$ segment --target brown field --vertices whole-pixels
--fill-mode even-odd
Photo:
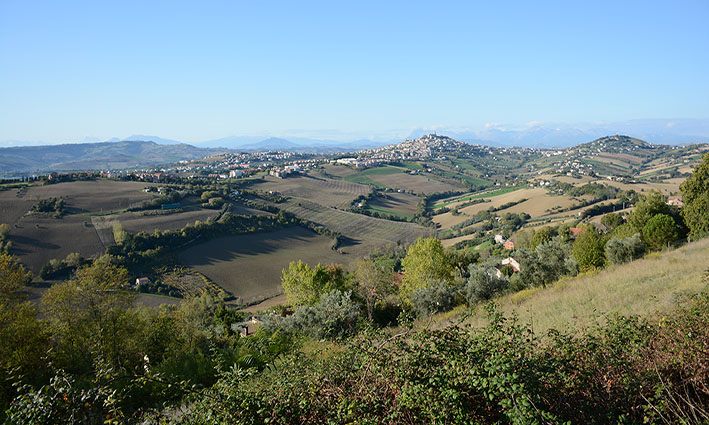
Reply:
[[[530,197],[528,200],[506,209],[500,211],[496,214],[503,214],[508,212],[515,213],[526,213],[530,215],[534,218],[550,214],[549,209],[556,207],[566,208],[578,203],[567,196],[552,196],[545,193],[545,194],[534,195],[534,197]]]
[[[612,153],[603,152],[596,154],[599,160],[604,160],[601,158],[604,158],[614,162],[618,163],[622,162],[629,165],[632,164],[636,165],[642,163],[642,158],[630,154],[624,153]]]
[[[403,244],[413,242],[419,237],[433,235],[433,230],[412,223],[391,221],[348,212],[327,207],[309,201],[292,199],[277,205],[277,207],[292,213],[299,217],[324,226],[349,238],[349,240],[339,251],[358,257],[370,254],[374,250],[399,243]]]
[[[590,159],[604,163],[611,167],[619,167],[623,169],[630,169],[631,164],[618,158],[611,156],[599,154],[590,157]]]
[[[96,181],[82,181],[32,186],[23,197],[34,202],[40,199],[46,199],[52,197],[64,198],[69,213],[98,213],[124,209],[148,199],[152,199],[155,195],[141,191],[147,186],[156,186],[152,183],[100,180]]]
[[[465,235],[453,238],[441,240],[442,245],[446,248],[454,245],[459,242],[471,239],[473,239],[477,236],[475,234],[471,234],[469,235]]]
[[[604,183],[610,186],[618,187],[623,190],[634,190],[639,193],[647,192],[653,189],[658,190],[667,195],[671,193],[679,192],[679,186],[684,179],[671,179],[667,180],[667,183],[645,183],[633,184],[604,180],[596,181],[599,183]]]
[[[187,225],[193,225],[198,220],[203,222],[218,215],[220,210],[204,209],[198,209],[196,210],[164,215],[142,215],[138,213],[128,212],[115,216],[117,220],[121,223],[126,231],[133,234],[141,232],[153,233],[156,229],[161,231],[181,229]]]
[[[394,174],[374,175],[367,176],[371,179],[387,187],[409,191],[409,190],[419,194],[428,194],[448,191],[461,190],[461,187],[442,182],[423,175],[412,175],[405,173],[398,173]]]
[[[343,208],[348,207],[351,201],[359,196],[369,194],[370,188],[366,185],[340,180],[336,180],[310,176],[300,176],[281,179],[275,177],[267,176],[263,182],[254,183],[253,188],[265,191],[277,191],[288,197],[294,197],[308,199],[321,204],[334,207]]]
[[[310,172],[316,175],[324,178],[326,177],[324,173],[340,178],[352,175],[357,171],[349,167],[343,165],[339,165],[325,164],[322,169],[323,173],[319,170],[314,170]]]
[[[154,308],[164,304],[176,305],[180,303],[183,299],[154,294],[141,293],[136,296],[135,303],[136,304],[143,307],[147,307]]]
[[[283,269],[292,261],[301,260],[311,265],[348,262],[351,257],[339,254],[331,249],[332,243],[331,239],[300,227],[291,227],[273,232],[249,234],[223,237],[190,247],[179,254],[180,260],[209,278],[246,304],[283,292],[280,281]]]
[[[18,226],[11,229],[10,234],[10,240],[12,244],[11,252],[19,257],[21,262],[27,266],[33,273],[37,274],[43,265],[52,259],[63,259],[70,253],[77,252],[86,258],[102,254],[105,248],[101,242],[89,217],[75,216],[66,216],[60,219],[36,215],[31,215],[23,218]]]
[[[36,201],[21,197],[21,190],[18,194],[18,189],[12,189],[10,190],[0,191],[0,223],[11,224],[11,225],[17,223],[22,217],[26,213],[32,208]]]
[[[440,229],[444,230],[464,221],[481,211],[487,210],[492,207],[498,207],[506,203],[518,201],[523,198],[532,199],[542,196],[546,196],[546,190],[541,188],[525,188],[489,198],[490,202],[479,203],[460,209],[461,214],[457,216],[453,216],[450,212],[434,216],[433,221],[440,225]],[[448,207],[453,208],[458,204],[452,204]]]
[[[369,202],[370,205],[407,214],[416,214],[419,198],[413,195],[405,193],[384,193],[385,197],[377,197],[373,200]]]
[[[581,178],[575,178],[568,176],[556,176],[558,177],[553,177],[553,179],[561,182],[571,184],[575,186],[579,186],[590,182],[596,179],[588,176],[581,176]]]

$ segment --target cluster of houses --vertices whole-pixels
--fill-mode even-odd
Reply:
[[[269,170],[269,175],[283,179],[284,178],[297,174],[301,174],[307,171],[299,165],[288,165],[283,167],[275,167]]]
[[[345,158],[339,158],[330,162],[340,165],[344,165],[353,166],[357,168],[366,168],[375,167],[379,166],[382,162],[381,160],[372,158],[360,158],[349,157]]]
[[[515,247],[514,241],[505,239],[503,235],[499,234],[498,234],[494,236],[494,239],[497,244],[501,244],[507,250],[513,250]]]

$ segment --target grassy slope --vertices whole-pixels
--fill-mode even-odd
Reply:
[[[708,288],[702,278],[709,267],[709,239],[703,239],[675,250],[649,255],[642,259],[623,265],[610,267],[597,273],[563,280],[549,287],[527,290],[496,299],[504,313],[516,313],[522,322],[531,323],[535,331],[543,333],[552,328],[561,330],[586,326],[602,320],[604,316],[615,313],[626,315],[645,315],[660,314],[671,309],[677,297],[699,292]],[[484,313],[481,308],[471,320],[477,324],[485,324]],[[445,323],[456,314],[448,313],[438,318]]]

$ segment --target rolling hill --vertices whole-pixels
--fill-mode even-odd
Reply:
[[[150,141],[123,141],[119,142],[86,143],[0,148],[0,175],[9,175],[21,173],[34,173],[50,171],[69,171],[126,168],[131,167],[142,167],[200,158],[225,151],[216,149],[199,148],[186,144],[160,144]]]

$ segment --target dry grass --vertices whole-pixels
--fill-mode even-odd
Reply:
[[[627,315],[646,315],[670,311],[678,297],[698,292],[707,287],[701,278],[709,266],[709,239],[704,239],[675,250],[649,255],[645,258],[623,265],[608,268],[599,272],[561,281],[549,287],[532,289],[505,296],[497,300],[502,310],[507,314],[516,313],[523,322],[532,324],[535,331],[543,333],[552,328],[561,330],[587,326],[602,320],[606,316],[616,313]],[[481,325],[486,322],[481,311],[471,321]]]
[[[634,190],[640,193],[647,192],[653,189],[658,190],[667,195],[671,193],[679,192],[679,186],[684,179],[671,179],[664,183],[648,183],[630,184],[605,180],[599,180],[596,182],[602,183],[619,188],[623,190]]]

